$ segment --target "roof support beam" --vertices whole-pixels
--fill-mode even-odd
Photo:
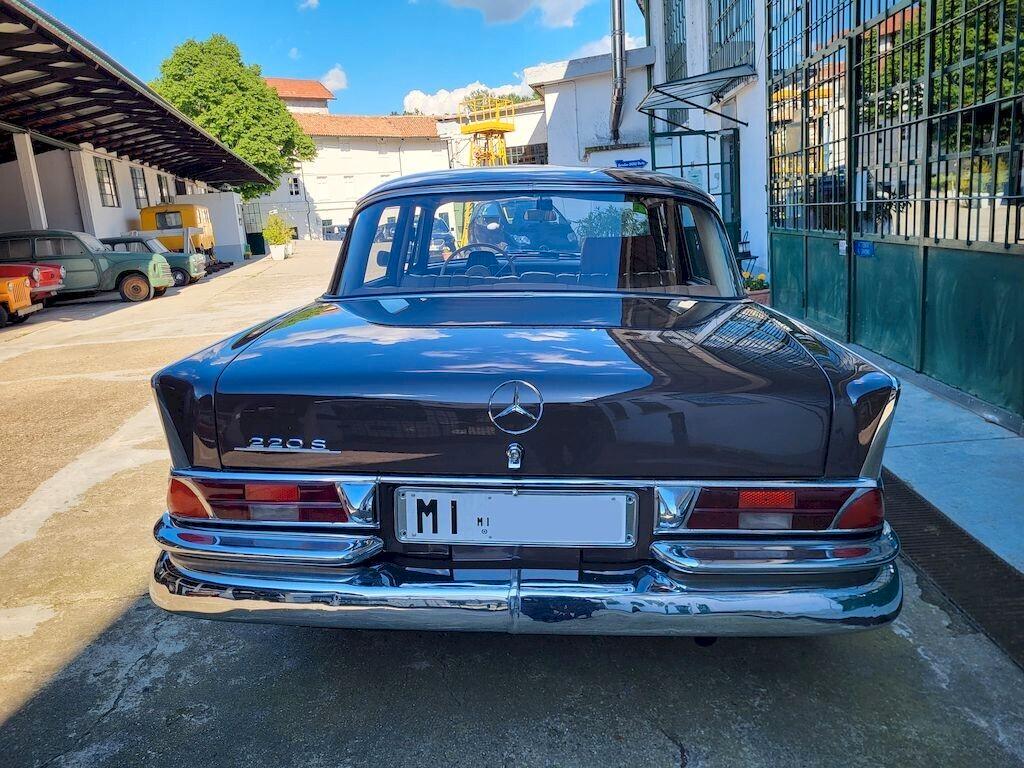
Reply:
[[[48,228],[47,220],[38,171],[32,146],[31,136],[27,133],[14,133],[13,138],[23,195],[26,203],[30,228],[36,230],[44,230]]]

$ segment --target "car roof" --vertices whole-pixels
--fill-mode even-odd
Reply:
[[[41,229],[39,230],[20,230],[0,232],[0,238],[29,237],[37,237],[60,236],[93,237],[93,235],[81,231],[58,229]]]
[[[489,186],[505,184],[538,188],[567,185],[593,188],[631,186],[654,187],[709,199],[709,194],[698,186],[671,175],[635,169],[575,167],[542,165],[514,165],[510,166],[463,168],[415,173],[386,181],[369,192],[365,198],[414,190],[428,190],[433,187],[464,187]]]
[[[153,236],[133,235],[120,235],[118,236],[113,236],[98,238],[104,243],[117,242],[147,241],[153,239],[157,239]]]

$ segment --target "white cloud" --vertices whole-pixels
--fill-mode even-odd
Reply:
[[[540,11],[542,24],[549,27],[572,27],[577,13],[595,0],[446,0],[456,7],[474,8],[483,13],[486,23],[500,23],[516,21],[534,8]]]
[[[428,94],[420,90],[414,90],[407,93],[404,98],[403,105],[404,110],[410,112],[419,111],[425,114],[434,115],[452,114],[456,112],[459,104],[464,98],[472,92],[481,89],[486,89],[498,95],[505,95],[514,94],[522,96],[531,96],[533,91],[524,81],[513,84],[506,84],[495,87],[491,87],[479,81],[467,84],[467,85],[449,90],[441,89],[433,93]]]
[[[346,89],[348,85],[347,75],[340,64],[336,64],[320,77],[320,82],[329,90],[334,93],[338,91]]]
[[[303,0],[299,5],[299,10],[314,10],[318,8],[320,4],[320,0]]]
[[[293,60],[296,60],[300,58],[301,54],[297,47],[292,47],[288,52],[288,57]]]
[[[610,53],[611,49],[611,35],[605,35],[601,38],[587,43],[583,45],[571,54],[570,58],[574,59]],[[625,35],[625,46],[626,50],[644,47],[645,43],[644,39],[632,35],[627,32]]]

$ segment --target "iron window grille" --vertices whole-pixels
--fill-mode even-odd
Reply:
[[[149,206],[149,197],[147,184],[143,168],[132,166],[130,169],[136,206],[140,210]]]
[[[665,77],[666,81],[671,82],[685,78],[687,74],[686,17],[685,10],[686,0],[665,0],[664,7],[664,35],[666,68]],[[688,109],[670,109],[668,113],[668,119],[674,123],[681,125],[687,123]]]
[[[1024,245],[1024,168],[1024,52],[1022,48],[1022,2],[1018,0],[767,0],[768,66],[769,206],[771,227],[793,230],[843,232],[850,226],[854,235],[897,236],[910,240],[1010,247]]]
[[[294,176],[289,178],[288,183],[288,191],[290,196],[296,196],[300,195],[300,185],[298,177]]]
[[[534,144],[519,146],[511,146],[507,148],[507,159],[509,164],[548,164],[548,147],[547,143]]]
[[[110,159],[94,156],[94,162],[102,207],[110,207],[119,208],[120,204],[113,165]]]
[[[755,64],[754,0],[708,0],[707,12],[708,30],[709,71],[717,71],[744,64]]]

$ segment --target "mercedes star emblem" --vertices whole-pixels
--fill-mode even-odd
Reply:
[[[488,413],[491,420],[497,428],[509,434],[518,435],[529,431],[540,421],[543,411],[543,399],[539,391],[534,385],[522,380],[509,380],[496,387],[490,396]]]

